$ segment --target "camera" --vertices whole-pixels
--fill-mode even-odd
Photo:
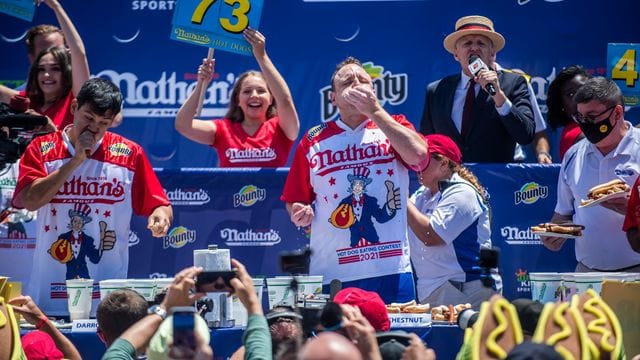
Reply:
[[[474,310],[470,308],[468,308],[461,311],[458,315],[457,321],[457,325],[462,329],[471,328],[479,318],[479,312]]]
[[[292,251],[280,252],[280,267],[282,271],[292,274],[308,274],[309,270],[309,265],[311,250],[308,245],[302,249]]]
[[[478,266],[480,273],[480,278],[482,282],[483,286],[493,288],[495,289],[496,285],[494,277],[492,275],[494,271],[498,268],[500,252],[500,248],[496,247],[490,248],[481,248],[479,253]]]
[[[0,165],[4,165],[14,163],[19,159],[34,136],[33,130],[47,124],[48,120],[45,116],[23,113],[26,109],[16,106],[12,107],[0,102]],[[15,99],[12,98],[12,104]]]
[[[173,342],[174,346],[195,350],[196,346],[196,341],[194,332],[195,324],[195,317],[196,315],[194,307],[186,306],[182,307],[175,307],[171,308],[173,323]]]
[[[197,275],[195,286],[197,292],[203,292],[207,293],[216,292],[225,292],[232,293],[234,290],[230,283],[231,279],[237,277],[237,271],[231,270],[229,271],[205,271]]]

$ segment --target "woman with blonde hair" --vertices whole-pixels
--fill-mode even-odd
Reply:
[[[481,249],[491,249],[490,211],[486,193],[474,174],[461,163],[461,153],[458,147],[449,137],[437,134],[424,136],[427,143],[430,160],[425,168],[418,173],[419,182],[422,186],[411,196],[408,205],[409,240],[411,249],[411,257],[417,278],[418,299],[423,303],[429,303],[435,305],[469,303],[476,309],[501,287],[501,281],[496,269],[492,270],[490,276],[479,269],[478,264]]]

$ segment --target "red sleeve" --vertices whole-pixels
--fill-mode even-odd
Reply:
[[[36,180],[48,176],[43,164],[42,153],[39,148],[41,142],[34,140],[29,144],[20,160],[18,180],[14,193],[15,194],[12,201],[12,206],[16,208],[24,208],[23,204],[19,200],[19,195],[22,190]]]
[[[165,193],[165,192],[141,147],[140,149],[135,167],[135,173],[132,186],[132,204],[134,212],[139,215],[148,216],[152,213],[154,209],[160,206],[171,205]]]
[[[307,139],[303,138],[298,145],[293,158],[291,167],[284,186],[283,192],[280,199],[286,203],[301,202],[307,204],[311,204],[315,199],[315,193],[310,183],[310,166],[306,156],[309,148],[309,143]]]
[[[639,219],[640,215],[640,201],[639,197],[638,188],[640,185],[640,176],[634,184],[631,190],[631,194],[629,200],[626,214],[623,225],[623,231],[627,231],[633,228],[638,228]]]

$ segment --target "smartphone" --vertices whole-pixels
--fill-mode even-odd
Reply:
[[[173,345],[179,347],[187,348],[195,350],[196,346],[195,336],[194,333],[196,312],[194,307],[186,306],[181,307],[172,307],[171,311],[173,318]]]
[[[228,271],[205,271],[197,275],[196,284],[196,291],[208,293],[213,292],[227,292],[232,293],[234,290],[230,282],[231,279],[237,276],[236,272],[232,270]]]

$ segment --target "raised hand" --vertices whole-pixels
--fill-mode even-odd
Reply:
[[[201,82],[206,85],[212,80],[214,69],[215,59],[203,58],[202,64],[198,67],[198,82]]]
[[[302,227],[305,227],[310,225],[315,215],[311,205],[296,202],[291,205],[290,218],[294,225]]]
[[[376,111],[380,109],[380,106],[371,84],[361,84],[356,86],[345,89],[343,94],[345,100],[351,104],[361,113],[370,117]]]
[[[265,38],[263,34],[256,30],[251,28],[248,28],[243,31],[243,35],[245,39],[249,42],[252,47],[253,53],[256,58],[262,57],[266,54],[265,45]]]

